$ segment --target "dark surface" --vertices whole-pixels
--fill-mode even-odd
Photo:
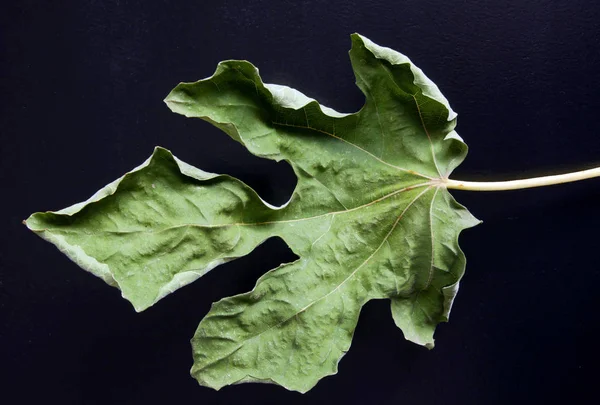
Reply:
[[[470,146],[471,154],[453,177],[464,179],[506,179],[600,166],[600,6],[593,0],[549,1],[250,1],[72,1],[50,2],[18,0],[0,5],[1,184],[2,198],[0,265],[0,402],[7,404],[296,404],[481,404],[582,403],[590,394],[597,397],[600,278],[597,231],[600,227],[600,180],[535,190],[492,193],[453,193],[485,224],[465,232],[460,239],[469,263],[449,324],[439,326],[433,352],[407,342],[392,321],[387,301],[370,302],[362,312],[351,351],[341,362],[339,375],[327,378],[305,396],[275,386],[245,384],[216,391],[198,386],[188,373],[192,361],[189,339],[214,300],[251,289],[261,273],[294,257],[281,241],[269,241],[247,257],[221,267],[139,315],[116,291],[77,267],[53,247],[26,230],[21,221],[34,211],[59,209],[83,199],[147,158],[156,144],[168,148],[185,161],[209,171],[230,173],[251,185],[270,203],[285,203],[296,182],[289,166],[255,158],[211,125],[172,114],[161,101],[177,82],[209,77],[220,59],[248,59],[260,68],[264,81],[290,85],[341,111],[356,111],[363,101],[354,81],[347,54],[350,33],[356,31],[410,56],[439,86],[460,116],[458,130]]]

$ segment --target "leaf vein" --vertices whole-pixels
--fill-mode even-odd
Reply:
[[[158,230],[146,230],[148,229],[111,231],[103,230],[97,230],[92,234],[123,234],[146,233],[155,233],[162,232],[183,227],[214,228],[236,226],[256,226],[300,222],[319,218],[331,215],[336,215],[356,211],[381,202],[398,194],[417,188],[426,186],[430,187],[434,184],[427,182],[410,186],[397,190],[377,199],[356,207],[348,209],[316,215],[315,216],[283,220],[269,221],[250,223],[243,222],[233,223],[211,224],[202,224],[190,223],[167,226]],[[64,233],[78,234],[86,232],[77,230],[60,230]],[[41,229],[38,231],[50,231],[50,229]]]
[[[383,240],[377,248],[373,251],[369,257],[349,274],[344,280],[328,293],[310,303],[289,317],[269,327],[263,331],[245,340],[240,346],[241,347],[246,343],[257,338],[270,330],[275,328],[287,322],[294,317],[308,309],[318,302],[326,298],[338,290],[372,259],[385,243],[409,208],[424,194],[431,189],[431,185],[415,197],[404,209],[395,221],[390,230],[385,236]]]
[[[433,178],[418,172],[400,167],[387,162],[383,160],[367,150],[362,148],[356,144],[349,141],[345,139],[331,133],[320,129],[307,126],[292,124],[278,122],[272,121],[273,125],[313,130],[324,134],[339,140],[348,144],[368,155],[374,159],[390,167],[394,168],[398,170],[412,174],[425,178],[432,180]]]

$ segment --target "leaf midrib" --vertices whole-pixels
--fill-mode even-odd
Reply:
[[[408,186],[399,190],[396,190],[384,196],[359,206],[353,208],[325,213],[309,217],[298,218],[286,220],[255,222],[244,222],[217,224],[210,224],[188,223],[163,227],[157,230],[151,229],[144,229],[122,230],[113,231],[105,230],[97,230],[93,232],[82,230],[68,230],[60,229],[61,233],[78,234],[85,234],[89,236],[103,234],[127,234],[144,233],[153,234],[183,227],[214,228],[221,228],[235,226],[257,226],[290,223],[306,221],[323,217],[330,215],[336,215],[356,211],[381,202],[401,193],[410,191],[414,189],[426,186],[434,186],[434,182],[426,182]],[[38,230],[34,230],[35,232],[52,231],[60,230],[57,228],[53,229],[43,228]]]
[[[273,126],[274,125],[297,128],[302,129],[312,130],[329,136],[339,140],[350,145],[364,153],[368,155],[372,158],[383,164],[403,172],[415,175],[431,180],[435,179],[434,178],[421,173],[414,170],[408,169],[394,165],[386,161],[354,143],[324,130],[312,127],[293,124],[283,123],[272,121]]]
[[[216,362],[220,361],[232,355],[249,342],[261,336],[265,333],[284,324],[293,318],[304,312],[318,302],[326,298],[338,290],[357,274],[356,273],[368,263],[377,253],[386,242],[410,207],[411,207],[425,194],[434,186],[430,185],[425,190],[420,193],[405,207],[381,242],[375,250],[355,269],[341,282],[329,292],[313,301],[285,319],[248,338],[243,340],[234,350],[219,359],[214,360],[201,367],[194,370],[199,371],[209,367]],[[431,203],[433,205],[435,197],[435,193]],[[204,336],[204,338],[213,338],[210,336]],[[438,190],[437,188],[436,195]]]

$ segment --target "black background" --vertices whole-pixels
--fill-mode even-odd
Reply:
[[[405,341],[393,323],[387,301],[372,301],[363,309],[350,353],[341,361],[339,374],[325,379],[305,396],[275,386],[252,384],[228,387],[219,392],[198,386],[188,373],[192,361],[189,340],[213,301],[251,289],[260,274],[294,257],[281,240],[270,240],[247,257],[221,267],[139,315],[113,288],[78,268],[52,246],[26,230],[21,221],[34,211],[59,209],[80,201],[147,158],[156,144],[169,148],[180,158],[207,171],[232,174],[255,188],[269,203],[285,203],[296,182],[289,166],[256,158],[209,124],[170,113],[161,100],[180,81],[192,81],[211,75],[220,59],[248,59],[260,68],[264,81],[290,85],[339,111],[359,110],[364,99],[355,85],[348,57],[349,34],[355,31],[409,55],[441,89],[459,115],[458,131],[470,146],[471,153],[453,177],[471,180],[500,180],[600,166],[600,7],[595,0],[429,1],[290,1],[236,0],[208,1],[16,1],[0,5],[1,41],[0,191],[3,206],[0,233],[0,402],[7,404],[235,404],[328,403],[461,404],[582,403],[589,393],[597,398],[600,267],[598,263],[600,184],[597,180],[533,190],[490,193],[454,192],[454,196],[485,222],[460,236],[469,263],[449,324],[440,325],[432,352]]]

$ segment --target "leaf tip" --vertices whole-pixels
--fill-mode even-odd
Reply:
[[[136,313],[140,313],[144,311],[149,307],[147,306],[140,306],[133,303],[132,303],[134,310]],[[126,297],[123,298],[127,299]]]
[[[179,113],[177,108],[179,104],[185,104],[185,100],[182,99],[181,95],[181,89],[186,83],[180,82],[171,90],[163,100],[163,101],[172,112]]]
[[[163,147],[159,146],[155,146],[153,151],[153,155],[161,153],[165,153],[172,154],[171,151]]]
[[[149,160],[154,162],[157,158],[158,159],[174,160],[175,158],[170,150],[160,146],[155,146],[151,156]]]
[[[356,32],[355,32],[350,35],[352,46],[357,45],[364,44],[365,37],[362,35]]]
[[[38,212],[30,215],[28,218],[21,221],[23,225],[24,225],[30,230],[34,232],[38,232],[42,230],[43,228],[44,227],[40,224],[40,220],[41,220],[40,216],[43,216],[44,213]]]

